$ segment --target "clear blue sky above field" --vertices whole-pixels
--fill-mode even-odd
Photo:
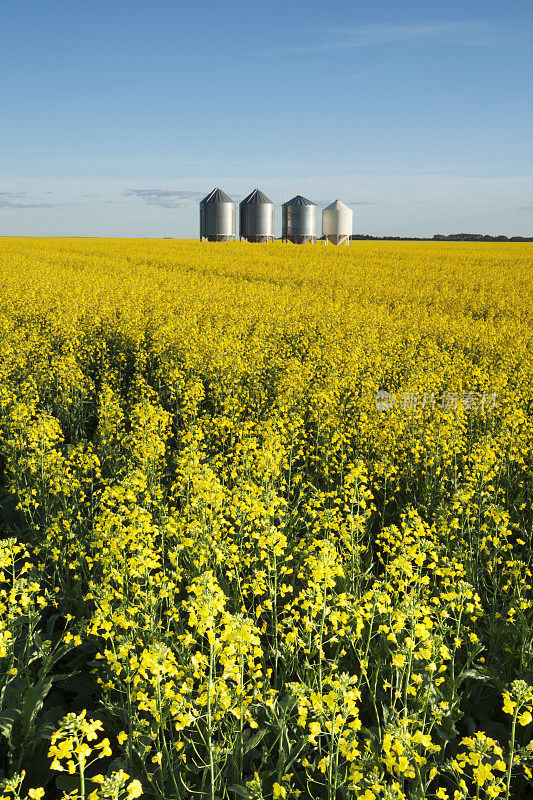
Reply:
[[[198,236],[198,199],[217,184],[237,201],[257,185],[277,203],[300,192],[321,205],[339,197],[353,205],[359,233],[411,235],[458,232],[533,234],[533,3],[529,0],[450,0],[443,2],[382,0],[378,3],[297,1],[184,3],[176,0],[118,1],[8,0],[3,6],[0,38],[2,63],[0,233],[10,235]]]

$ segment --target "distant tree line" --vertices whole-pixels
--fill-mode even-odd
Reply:
[[[533,237],[514,236],[510,237],[503,235],[496,236],[479,234],[466,233],[450,234],[449,235],[437,234],[432,237],[410,237],[388,236],[376,236],[360,234],[353,234],[350,238],[353,240],[382,240],[387,241],[391,240],[412,241],[467,241],[490,242],[533,242]]]

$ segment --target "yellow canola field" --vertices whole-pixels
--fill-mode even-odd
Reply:
[[[71,798],[244,798],[410,799],[527,798],[533,790],[533,648],[532,539],[533,437],[533,244],[354,242],[349,247],[202,243],[176,240],[4,239],[0,239],[0,508],[4,538],[0,543],[0,772],[5,800],[69,793]]]

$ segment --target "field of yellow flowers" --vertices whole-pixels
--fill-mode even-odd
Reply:
[[[0,239],[0,799],[166,799],[247,800],[449,800],[533,797],[533,513],[533,244],[359,242],[343,247],[199,243],[174,240],[26,239]]]

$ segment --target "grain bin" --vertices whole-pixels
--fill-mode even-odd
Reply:
[[[297,244],[302,244],[308,242],[315,242],[317,233],[317,205],[300,195],[296,196],[282,205],[282,239],[290,241]]]
[[[239,209],[239,232],[240,238],[246,239],[250,242],[266,242],[270,239],[274,239],[274,214],[275,210],[274,205],[265,194],[258,189],[254,189],[240,204]]]
[[[221,189],[215,187],[200,203],[200,239],[205,238],[209,241],[225,242],[235,237],[235,221],[236,215],[235,204],[228,195],[224,193]]]
[[[344,242],[348,245],[353,231],[353,210],[338,199],[322,211],[322,233],[325,238],[325,243],[331,242],[336,245]]]

